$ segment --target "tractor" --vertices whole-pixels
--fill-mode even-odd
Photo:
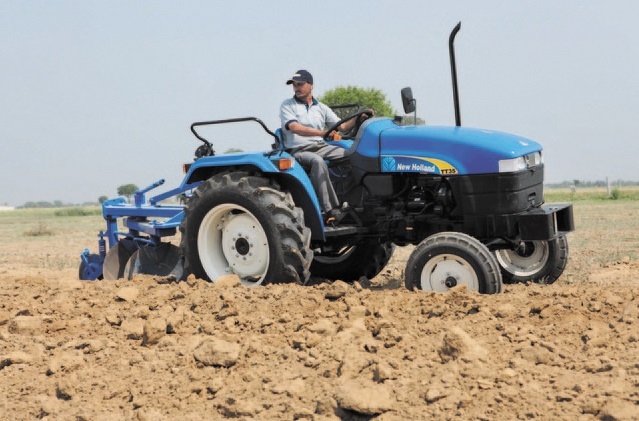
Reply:
[[[348,149],[344,160],[329,163],[333,185],[340,199],[350,205],[346,217],[336,226],[324,223],[315,191],[305,169],[284,149],[281,130],[271,131],[259,118],[251,117],[196,122],[191,125],[192,134],[203,143],[196,149],[194,162],[184,165],[185,176],[178,187],[147,199],[147,193],[165,183],[163,179],[137,191],[131,204],[121,197],[105,201],[102,207],[107,230],[99,232],[98,253],[83,250],[78,276],[85,280],[131,278],[137,274],[150,274],[181,280],[190,275],[213,282],[222,275],[236,274],[244,286],[256,286],[272,283],[306,283],[311,279],[354,281],[376,276],[387,264],[396,246],[415,245],[405,267],[405,287],[442,292],[461,284],[481,293],[500,293],[503,283],[530,281],[550,284],[561,276],[568,259],[567,233],[574,230],[572,205],[544,205],[542,148],[539,143],[516,135],[461,126],[453,41],[461,25],[457,25],[450,34],[449,41],[456,126],[404,125],[401,118],[374,117],[371,110],[356,110],[326,131],[331,133],[344,122],[355,118],[355,125],[334,144]],[[200,126],[255,122],[274,140],[268,151],[216,155],[212,143],[197,133]],[[400,92],[405,114],[415,113],[416,102],[409,87]],[[164,204],[169,198],[178,198],[182,204]],[[169,242],[180,231],[179,241]],[[119,229],[119,220],[126,229]]]

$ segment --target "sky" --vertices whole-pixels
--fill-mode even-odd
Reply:
[[[193,161],[193,152],[201,143],[189,132],[191,122],[251,116],[260,118],[273,130],[279,127],[279,106],[293,91],[285,82],[297,69],[307,69],[314,75],[316,96],[339,85],[381,89],[398,113],[403,115],[399,90],[410,85],[417,100],[417,115],[431,125],[455,125],[447,38],[458,21],[463,23],[455,41],[462,125],[514,133],[540,142],[544,146],[545,182],[611,179],[638,180],[639,134],[639,2],[607,0],[429,1],[339,1],[295,2],[272,0],[194,1],[1,0],[0,9],[0,205],[18,206],[30,201],[61,201],[68,204],[95,201],[101,196],[115,197],[118,186],[130,183],[143,187],[163,178],[167,182],[157,193],[180,185],[183,163]],[[269,150],[272,139],[255,123],[238,123],[201,129],[219,153],[233,147],[249,151]]]

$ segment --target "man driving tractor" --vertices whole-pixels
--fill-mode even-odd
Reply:
[[[280,108],[280,116],[285,148],[307,170],[321,206],[325,223],[330,224],[338,224],[346,214],[348,207],[347,203],[341,204],[331,183],[329,171],[325,160],[331,161],[343,158],[346,152],[344,148],[328,144],[323,140],[327,137],[338,141],[334,133],[327,134],[326,127],[331,127],[340,121],[339,117],[326,105],[316,100],[313,96],[313,77],[307,70],[298,70],[285,84],[293,86],[294,96],[283,101]],[[338,130],[343,132],[352,129],[357,122],[354,118],[338,126]]]

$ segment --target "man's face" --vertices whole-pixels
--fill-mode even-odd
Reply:
[[[293,82],[292,87],[293,85],[294,92],[296,97],[300,99],[307,99],[311,93],[312,91],[313,85],[308,83],[309,82]]]

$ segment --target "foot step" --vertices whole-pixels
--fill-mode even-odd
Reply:
[[[333,226],[325,226],[325,237],[334,237],[338,236],[349,235],[357,233],[357,227],[355,226],[344,225],[342,226],[339,225],[335,227]]]

